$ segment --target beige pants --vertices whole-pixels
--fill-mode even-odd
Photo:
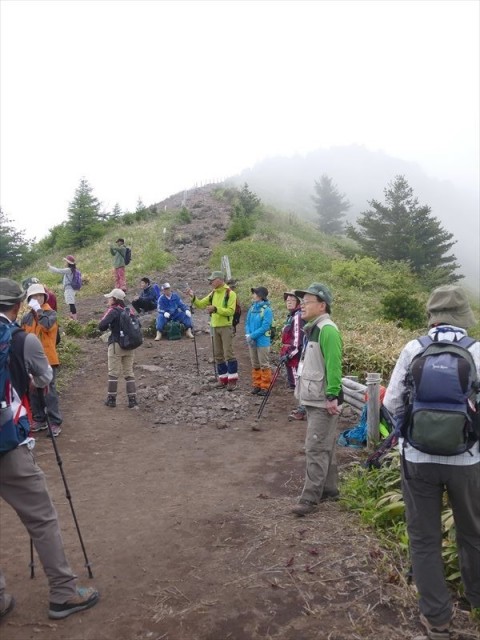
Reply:
[[[114,378],[119,379],[122,375],[125,379],[130,378],[134,378],[133,368],[134,358],[134,350],[125,350],[120,347],[118,343],[111,343],[108,347],[108,374],[109,378]]]
[[[213,343],[214,357],[217,364],[230,361],[235,359],[233,348],[233,340],[232,329],[231,325],[226,327],[217,327],[213,328]]]

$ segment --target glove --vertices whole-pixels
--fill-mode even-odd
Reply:
[[[169,317],[170,319],[170,313],[168,312],[164,312],[164,317],[168,319]]]
[[[41,306],[39,302],[34,298],[32,298],[28,303],[28,305],[31,309],[35,311],[39,311],[41,308]]]
[[[185,312],[186,316],[190,318],[192,315],[192,314],[190,310],[186,310]]]

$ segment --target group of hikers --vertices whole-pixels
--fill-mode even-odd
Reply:
[[[429,639],[449,638],[453,611],[452,597],[443,574],[441,517],[442,497],[446,491],[453,510],[462,580],[473,614],[480,616],[480,465],[478,397],[471,399],[471,389],[480,394],[480,342],[467,338],[467,329],[476,323],[465,292],[459,285],[447,285],[433,289],[427,304],[428,336],[407,343],[397,361],[383,401],[396,426],[410,424],[409,429],[400,431],[402,488],[405,501],[413,576],[419,593],[420,620]],[[29,453],[35,443],[30,433],[45,427],[44,404],[53,425],[62,423],[55,386],[55,350],[54,311],[48,303],[48,291],[39,283],[31,283],[26,292],[14,281],[2,278],[0,282],[0,328],[12,335],[9,345],[12,355],[9,366],[12,382],[8,397],[2,396],[2,407],[9,406],[15,419],[5,420],[11,432],[9,441],[3,441],[4,429],[0,429],[0,494],[17,512],[30,533],[48,577],[51,590],[49,617],[60,618],[90,607],[99,600],[97,590],[78,588],[64,556],[54,509],[41,472]],[[305,453],[306,461],[304,487],[297,503],[291,510],[297,518],[316,513],[324,502],[339,499],[336,453],[337,424],[343,401],[342,380],[342,337],[331,317],[333,297],[330,287],[316,281],[309,286],[284,292],[286,319],[281,330],[280,364],[286,366],[288,386],[294,390],[297,405],[288,418],[306,421]],[[233,392],[238,386],[238,364],[234,347],[233,317],[238,313],[237,297],[220,270],[209,274],[210,293],[200,298],[191,287],[186,290],[193,308],[204,309],[209,314],[218,388]],[[244,325],[251,365],[251,394],[264,397],[273,382],[269,356],[272,342],[273,315],[266,286],[251,288],[252,300]],[[109,306],[98,326],[103,331],[109,330],[107,407],[115,407],[119,376],[125,377],[129,408],[137,407],[132,352],[119,347],[119,313],[125,306],[125,289],[119,286],[106,294]],[[141,278],[142,293],[131,302],[137,312],[154,310],[156,297],[158,341],[167,322],[178,317],[192,336],[191,310],[166,282],[159,296],[153,292],[149,278]],[[411,384],[419,394],[438,397],[439,409],[430,411],[428,401],[414,405],[413,414],[406,417],[405,397],[411,392]],[[472,369],[466,373],[455,364],[451,376],[435,378],[435,383],[418,381],[432,369],[432,376],[438,376],[463,354]],[[435,449],[431,443],[443,428],[455,430],[456,445]],[[14,601],[5,591],[5,583],[0,572],[0,617],[11,611]],[[464,411],[442,405],[442,397],[450,399],[452,394],[469,400]],[[455,354],[442,353],[441,366],[430,366],[429,358],[439,355],[426,350],[432,345]],[[461,442],[458,414],[472,422],[473,427]],[[33,417],[31,425],[22,400],[29,388],[27,369],[30,375],[30,395]],[[64,274],[64,290],[68,285],[74,256],[67,256],[65,269],[56,271]],[[22,332],[15,323],[25,296],[29,309],[21,319]],[[35,498],[21,499],[20,486],[23,494],[36,484]],[[65,296],[66,303],[74,306],[75,298]],[[413,367],[421,356],[423,365],[418,370]]]

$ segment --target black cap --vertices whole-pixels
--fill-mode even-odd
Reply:
[[[251,292],[254,293],[264,300],[268,299],[268,293],[269,293],[267,288],[260,286],[261,287],[251,288]]]

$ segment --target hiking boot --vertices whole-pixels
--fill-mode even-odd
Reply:
[[[320,502],[331,501],[335,501],[339,500],[339,498],[340,494],[338,490],[332,491],[324,490],[320,499]]]
[[[106,401],[105,400],[105,405],[108,407],[116,407],[116,396],[110,395],[108,395]]]
[[[227,390],[231,392],[232,391],[234,391],[237,387],[237,380],[233,379],[235,380],[230,380],[227,384]]]
[[[257,393],[256,395],[258,396],[262,396],[263,397],[267,395],[268,391],[265,389],[260,389]]]
[[[70,600],[63,604],[51,603],[49,605],[49,618],[58,619],[62,619],[67,617],[74,613],[82,611],[95,605],[99,599],[99,592],[93,588],[87,588],[77,587],[77,594]]]
[[[128,399],[128,408],[133,408],[138,406],[138,404],[137,400],[135,396],[129,396]]]
[[[0,618],[2,618],[12,611],[15,606],[15,599],[9,594],[5,593],[4,596],[5,605],[4,608],[0,610]]]
[[[223,382],[219,381],[215,386],[214,388],[217,389],[227,389],[228,381]]]
[[[301,421],[306,420],[306,412],[301,410],[295,409],[290,413],[288,417],[288,421]]]
[[[194,337],[191,327],[186,330],[185,336],[191,339],[195,338]]]
[[[162,338],[162,334],[159,330],[158,332],[157,330],[156,335],[154,339],[156,341],[160,341]]]
[[[34,420],[32,423],[30,430],[32,433],[36,433],[47,429],[48,428],[46,423],[44,422],[39,422]]]
[[[261,388],[259,387],[253,387],[251,391],[251,394],[255,394],[255,395],[259,393],[261,390]]]
[[[429,640],[449,640],[451,636],[450,635],[450,622],[444,625],[440,625],[434,626],[421,614],[420,619],[421,624],[425,627],[426,632],[426,636],[417,636],[412,640],[419,640],[422,638],[426,638]]]
[[[314,512],[317,510],[318,506],[317,504],[310,502],[301,502],[293,508],[290,512],[299,517],[304,517],[304,516]]]
[[[59,436],[62,430],[60,425],[56,424],[52,424],[51,427],[51,435],[49,430],[47,434],[46,433],[47,437],[55,437],[55,438]]]

